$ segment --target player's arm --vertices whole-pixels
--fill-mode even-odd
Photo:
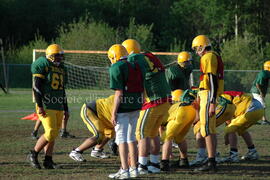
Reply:
[[[64,113],[64,120],[68,120],[69,116],[69,111],[67,99],[65,90],[64,89],[63,95],[63,99],[64,99],[63,103]]]
[[[265,95],[267,94],[263,93],[262,86],[260,84],[256,83],[256,86],[260,93],[260,96],[263,98],[265,98]]]
[[[118,109],[120,105],[123,95],[123,90],[116,89],[118,90],[115,90],[114,102],[112,110],[112,119],[111,119],[114,126],[116,126],[117,122],[117,115]]]
[[[211,118],[214,114],[215,116],[215,107],[217,95],[218,83],[217,76],[216,76],[211,73],[207,73],[207,75],[209,78],[210,94],[210,100],[209,115]]]
[[[38,109],[38,113],[43,115],[44,117],[45,113],[43,106],[43,102],[42,100],[44,95],[43,92],[43,85],[44,79],[40,78],[42,77],[34,76],[33,91],[36,103],[37,103]]]

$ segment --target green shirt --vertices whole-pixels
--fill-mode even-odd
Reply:
[[[173,91],[178,89],[185,90],[189,88],[189,80],[191,71],[188,72],[187,73],[185,69],[181,67],[177,64],[172,66],[166,70],[166,78],[172,92]]]
[[[44,57],[41,57],[32,63],[31,67],[31,71],[33,75],[41,78],[44,79],[42,89],[43,93],[43,97],[42,100],[45,108],[47,109],[58,110],[62,110],[64,109],[63,104],[65,96],[64,93],[64,75],[66,74],[64,69],[64,65],[60,63],[60,66],[55,66],[52,62],[48,60]]]
[[[122,100],[119,107],[118,112],[118,113],[129,112],[141,109],[143,101],[142,100],[142,93],[135,93],[127,92],[125,89],[129,73],[128,68],[127,62],[125,60],[121,60],[117,62],[110,67],[110,88],[116,90],[123,90],[123,95]],[[131,63],[130,63],[134,68],[135,66],[135,65]],[[143,71],[144,72],[142,68],[141,69],[143,75]]]
[[[132,54],[128,56],[128,61],[131,62],[137,62],[141,65],[139,66],[144,66],[146,71],[144,84],[145,92],[147,97],[146,98],[150,101],[152,101],[168,97],[170,96],[170,88],[166,80],[165,71],[158,71],[154,66],[153,68],[153,64],[145,55],[141,54]]]
[[[260,92],[256,86],[256,84],[259,84],[261,87],[262,93],[264,94],[268,93],[267,92],[270,76],[270,71],[264,70],[260,71],[257,75],[256,78],[253,82],[251,89],[251,93],[252,93],[260,94]]]

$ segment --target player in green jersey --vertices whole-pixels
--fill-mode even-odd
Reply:
[[[265,101],[265,97],[267,93],[268,86],[270,77],[270,61],[266,61],[264,64],[264,70],[260,71],[257,75],[255,80],[254,80],[251,88],[251,92],[254,98],[258,100],[262,104],[264,108],[266,108]],[[270,124],[270,123],[267,119],[265,114],[264,113],[261,124],[268,125],[266,124]]]
[[[59,168],[52,160],[52,155],[56,137],[58,136],[61,125],[63,119],[68,119],[69,117],[68,106],[65,92],[65,88],[64,84],[66,71],[62,62],[64,58],[64,53],[61,47],[56,44],[51,44],[46,50],[46,57],[40,57],[32,64],[31,69],[34,78],[33,87],[34,97],[35,95],[36,107],[37,113],[41,121],[44,128],[45,133],[38,139],[36,144],[33,150],[31,150],[28,156],[28,160],[33,167],[40,169],[41,167],[38,161],[38,155],[40,151],[44,148],[45,155],[45,159],[43,163],[44,168],[48,169],[52,169]]]

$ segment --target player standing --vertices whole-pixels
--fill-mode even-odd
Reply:
[[[266,61],[264,64],[264,70],[260,71],[257,75],[255,80],[254,81],[252,85],[251,92],[254,98],[258,100],[262,104],[264,108],[266,108],[265,99],[267,92],[270,76],[270,61]],[[265,125],[270,123],[267,119],[266,115],[264,113],[261,124]]]
[[[215,52],[211,51],[211,44],[209,39],[204,35],[199,35],[193,39],[192,44],[192,49],[194,49],[197,55],[201,56],[200,63],[200,70],[201,72],[199,90],[198,97],[200,101],[200,120],[201,126],[200,131],[201,135],[205,138],[207,151],[208,151],[208,163],[200,167],[195,169],[195,171],[217,171],[215,158],[216,152],[216,117],[215,113],[216,99],[218,95],[222,93],[224,88],[224,84],[223,75],[224,75],[223,68],[223,64],[220,57]]]
[[[166,71],[166,78],[169,85],[171,89],[172,93],[172,100],[175,101],[179,101],[182,94],[184,90],[190,88],[189,82],[190,76],[191,73],[193,69],[192,62],[192,57],[190,53],[185,51],[181,52],[180,52],[177,59],[177,65],[170,66]]]
[[[168,116],[168,109],[171,107],[170,88],[166,80],[165,73],[165,68],[157,57],[150,53],[145,53],[141,54],[140,51],[141,51],[139,43],[133,39],[127,39],[122,44],[127,50],[129,54],[128,61],[133,62],[137,62],[143,66],[144,66],[146,71],[144,85],[144,102],[138,121],[136,131],[136,137],[139,143],[139,164],[138,168],[139,174],[156,173],[160,172],[159,158],[160,146],[159,132],[159,128],[161,124]],[[150,153],[150,160],[148,165],[148,157]],[[151,142],[151,149],[150,146],[150,140]]]
[[[68,106],[66,97],[64,83],[65,79],[65,73],[64,66],[62,62],[64,58],[64,52],[60,46],[56,44],[52,44],[46,48],[46,57],[40,57],[32,64],[31,69],[34,78],[33,89],[34,94],[36,102],[37,113],[41,121],[44,128],[45,132],[38,140],[33,150],[31,150],[28,156],[31,166],[40,169],[41,167],[38,161],[38,155],[40,151],[44,148],[45,155],[45,159],[43,163],[44,168],[48,169],[52,169],[59,168],[52,160],[52,155],[56,137],[58,136],[61,125],[63,118],[68,119],[69,117]]]
[[[108,52],[108,56],[112,64],[110,71],[110,88],[115,91],[113,104],[111,121],[115,127],[116,137],[115,141],[119,148],[119,154],[121,162],[121,166],[120,170],[116,173],[109,175],[109,178],[120,179],[127,179],[131,177],[138,177],[137,164],[137,144],[135,134],[136,126],[139,114],[142,104],[143,87],[144,75],[144,67],[140,67],[139,63],[131,63],[127,61],[127,57],[128,53],[125,48],[125,47],[119,44],[115,44],[110,48]],[[128,153],[130,157],[130,165],[129,167],[128,160]]]

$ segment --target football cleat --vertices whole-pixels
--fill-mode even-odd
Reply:
[[[29,161],[31,166],[38,169],[41,169],[41,167],[38,161],[38,156],[36,152],[32,150],[31,150],[27,157],[28,161]]]
[[[139,175],[143,175],[148,174],[148,170],[147,165],[143,165],[139,163],[138,168],[138,173]]]
[[[217,171],[216,162],[210,162],[208,161],[207,163],[200,167],[194,169],[195,172],[216,172]]]
[[[139,169],[135,168],[130,167],[129,169],[129,173],[131,178],[135,178],[138,177],[138,170]]]
[[[227,163],[225,162],[230,163],[235,163],[239,162],[238,152],[236,152],[230,151],[230,153],[228,157],[222,158],[221,159],[219,163]]]
[[[160,173],[160,164],[158,163],[153,163],[150,161],[147,167],[148,168],[148,172],[151,173]]]
[[[44,160],[43,163],[44,168],[47,169],[60,169],[63,168],[59,165],[57,165],[57,164],[52,161],[54,160]]]
[[[270,125],[270,122],[267,120],[262,120],[260,124],[263,125]]]
[[[127,170],[120,169],[117,173],[110,174],[108,177],[114,179],[129,179],[130,177],[129,171]]]
[[[197,153],[196,158],[195,160],[191,161],[189,165],[192,166],[198,166],[202,165],[206,163],[208,158],[206,155],[202,155],[199,153]]]
[[[63,138],[75,138],[75,136],[70,134],[69,132],[61,130],[60,133],[60,137]]]
[[[170,161],[168,160],[161,160],[160,166],[160,170],[163,171],[170,171]]]
[[[69,155],[69,157],[75,161],[80,162],[86,162],[85,158],[82,156],[82,152],[77,152],[79,151],[72,150]]]
[[[187,158],[183,159],[180,159],[179,162],[178,167],[181,168],[186,169],[184,168],[189,168],[190,166]]]
[[[103,159],[108,158],[110,158],[109,154],[108,156],[107,153],[103,152],[103,149],[97,150],[96,151],[93,147],[93,150],[91,152],[91,157]]]
[[[242,156],[241,159],[244,160],[258,160],[259,159],[259,155],[257,151],[255,150],[257,149],[252,149],[254,150],[249,150],[246,155]]]

